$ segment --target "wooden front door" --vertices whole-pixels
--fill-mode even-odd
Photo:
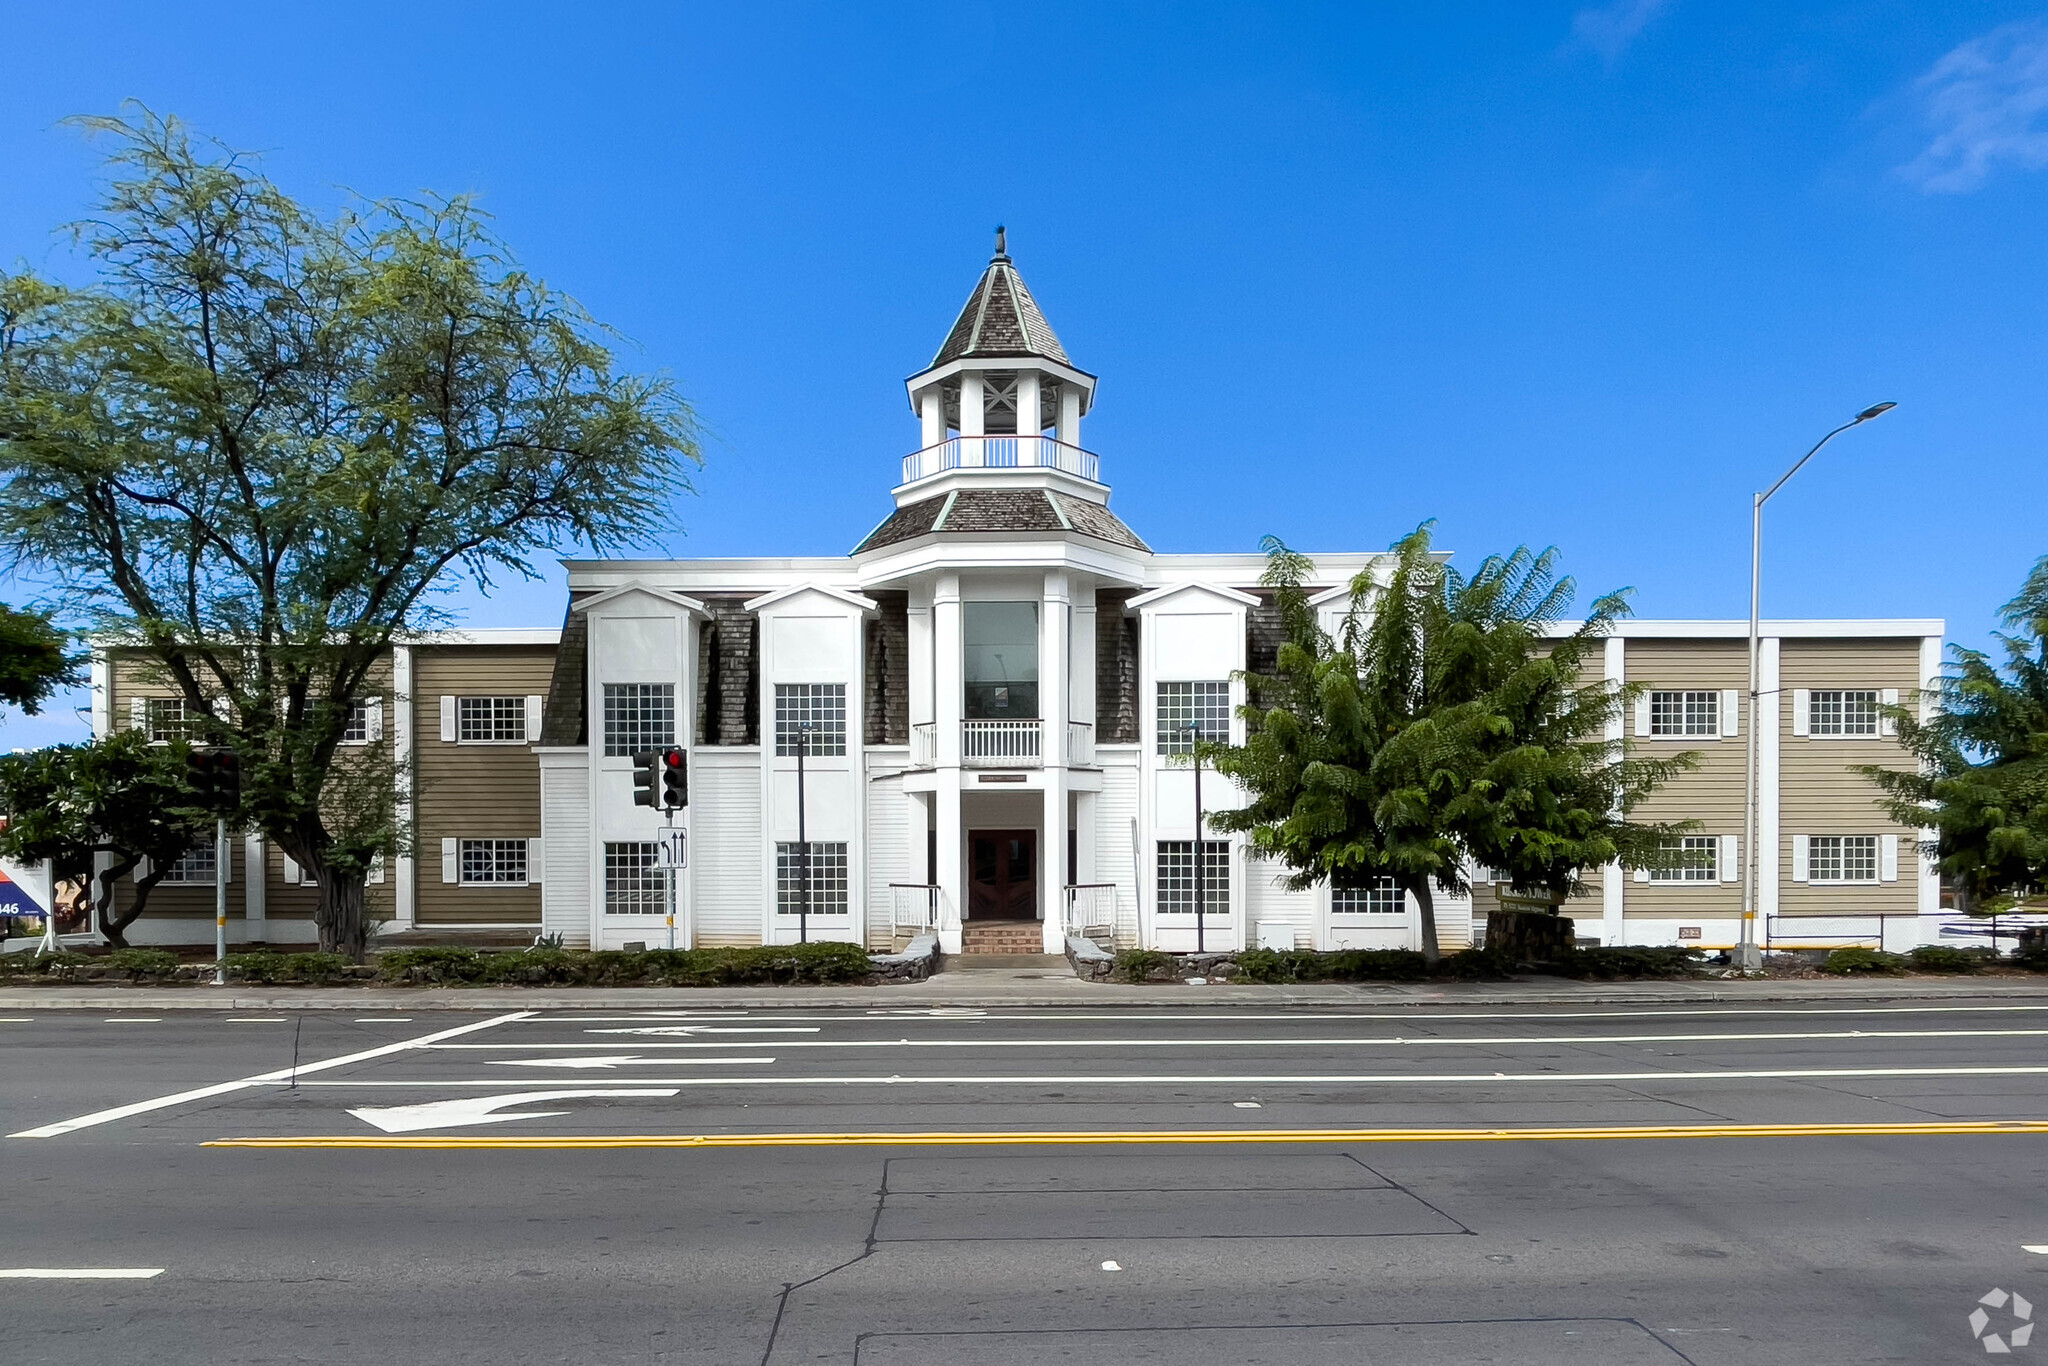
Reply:
[[[1037,832],[1033,830],[970,831],[969,840],[967,919],[1032,920],[1038,918],[1036,884],[1038,868]]]

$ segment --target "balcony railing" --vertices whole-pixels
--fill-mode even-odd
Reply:
[[[908,484],[952,469],[1055,468],[1092,482],[1100,483],[1099,458],[1094,452],[1047,437],[1034,435],[1002,435],[953,438],[903,457],[902,482]]]
[[[967,720],[962,723],[962,764],[975,767],[1037,767],[1043,763],[1042,721],[1035,719],[1012,720]]]
[[[1069,721],[1067,727],[1066,764],[1088,766],[1095,762],[1092,724]]]
[[[937,730],[935,722],[914,723],[910,729],[910,758],[914,766],[927,767],[935,766],[937,755]]]

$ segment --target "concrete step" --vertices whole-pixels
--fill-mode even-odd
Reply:
[[[935,970],[940,973],[997,969],[1038,968],[1066,970],[1068,965],[1064,955],[1033,953],[985,953],[940,955]]]

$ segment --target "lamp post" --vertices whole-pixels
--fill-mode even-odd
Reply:
[[[798,724],[797,778],[798,782],[797,803],[799,892],[799,943],[807,943],[807,925],[811,896],[810,864],[805,817],[805,758],[808,736],[813,723],[805,721]]]
[[[1756,933],[1759,820],[1758,787],[1759,783],[1760,617],[1761,547],[1761,515],[1764,506],[1822,447],[1839,434],[1889,411],[1897,404],[1887,401],[1868,407],[1825,435],[1768,489],[1754,495],[1752,514],[1752,579],[1748,638],[1749,698],[1746,757],[1743,899],[1738,945],[1735,954],[1735,966],[1745,971],[1762,967]]]
[[[1203,854],[1203,809],[1201,791],[1201,734],[1198,721],[1189,721],[1184,728],[1189,731],[1194,772],[1194,803],[1195,807],[1194,836],[1192,844],[1192,864],[1195,922],[1198,954],[1205,951],[1204,923],[1205,901],[1205,876]]]

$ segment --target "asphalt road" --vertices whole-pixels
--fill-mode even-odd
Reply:
[[[2033,1300],[2048,1305],[2048,1005],[1990,1001],[1853,1006],[1333,1011],[556,1011],[536,1015],[23,1011],[0,1022],[0,1361],[31,1363],[859,1363],[863,1366],[986,1366],[1002,1363],[1548,1364],[1963,1362],[1987,1357],[1969,1316],[1996,1289],[1982,1327],[2024,1361]]]

